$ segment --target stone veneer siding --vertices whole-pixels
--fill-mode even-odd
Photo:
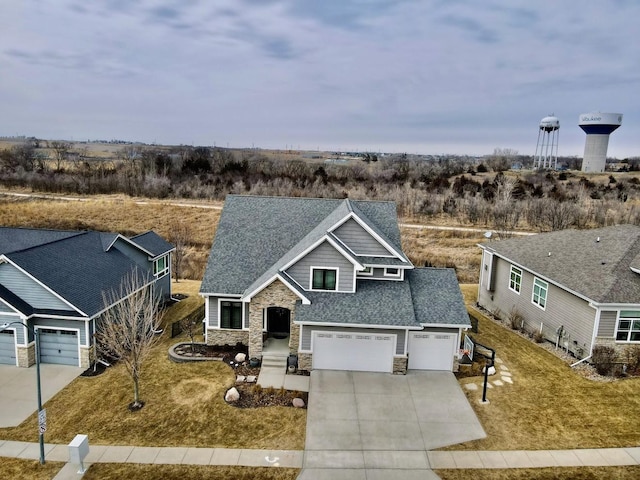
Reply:
[[[246,345],[248,344],[249,336],[249,332],[245,330],[227,329],[207,329],[207,345],[222,346],[226,345],[233,346],[239,343]]]
[[[19,345],[17,347],[17,353],[18,367],[22,367],[27,368],[35,364],[35,344],[31,343],[27,347]]]
[[[298,369],[301,370],[311,371],[312,369],[312,354],[310,353],[299,353],[298,356]]]
[[[94,351],[93,347],[88,347],[80,346],[80,367],[86,369],[90,367],[93,360],[94,355]]]
[[[273,307],[281,307],[290,309],[290,325],[289,348],[291,353],[296,353],[298,348],[300,332],[300,327],[294,324],[295,312],[295,307],[298,297],[285,285],[280,280],[276,280],[254,296],[250,303],[249,312],[249,358],[262,358],[263,334],[263,312],[266,308]]]
[[[408,357],[404,356],[405,357],[394,357],[393,360],[393,373],[396,374],[407,374]]]

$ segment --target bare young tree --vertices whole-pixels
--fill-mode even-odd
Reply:
[[[169,241],[175,246],[175,250],[172,256],[173,262],[173,270],[175,282],[178,282],[181,277],[182,271],[182,267],[186,253],[186,249],[192,238],[192,230],[190,225],[184,220],[174,220],[169,227]]]
[[[56,164],[55,172],[61,172],[63,164],[67,157],[71,148],[71,144],[67,142],[61,141],[50,141],[50,147],[53,151]]]
[[[159,314],[159,300],[154,294],[154,289],[138,271],[134,270],[123,279],[118,290],[102,294],[105,306],[114,305],[103,314],[96,333],[96,341],[107,349],[112,356],[123,363],[133,382],[134,392],[134,400],[128,407],[133,410],[141,408],[144,404],[139,397],[139,383],[144,363],[148,357],[159,338],[158,332],[160,319]]]

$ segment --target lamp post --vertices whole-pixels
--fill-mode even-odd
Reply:
[[[4,330],[9,326],[13,324],[22,326],[28,329],[34,334],[35,342],[37,389],[37,402],[39,421],[39,441],[40,459],[39,457],[40,464],[45,464],[44,441],[44,431],[41,418],[40,417],[42,414],[44,417],[44,412],[42,408],[41,391],[40,362],[40,357],[39,336],[37,330],[23,322],[15,321],[0,325],[0,331]]]

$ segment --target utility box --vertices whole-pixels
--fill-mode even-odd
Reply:
[[[83,434],[77,434],[68,446],[69,448],[69,459],[71,463],[78,464],[80,468],[78,473],[85,473],[85,469],[83,464],[85,457],[89,454],[89,449],[88,436]]]

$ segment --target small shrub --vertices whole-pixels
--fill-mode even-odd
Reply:
[[[545,339],[544,334],[539,330],[537,330],[532,333],[532,337],[536,344],[537,343],[543,343]]]
[[[515,307],[513,307],[510,312],[508,318],[511,329],[523,331],[524,329],[524,318],[520,311]]]
[[[640,346],[636,345],[631,345],[626,348],[624,352],[624,360],[627,366],[627,370],[629,373],[633,373],[637,372],[640,367]]]
[[[616,353],[614,348],[606,345],[596,345],[593,350],[592,357],[592,361],[596,370],[600,375],[607,376],[612,374],[616,359]]]

